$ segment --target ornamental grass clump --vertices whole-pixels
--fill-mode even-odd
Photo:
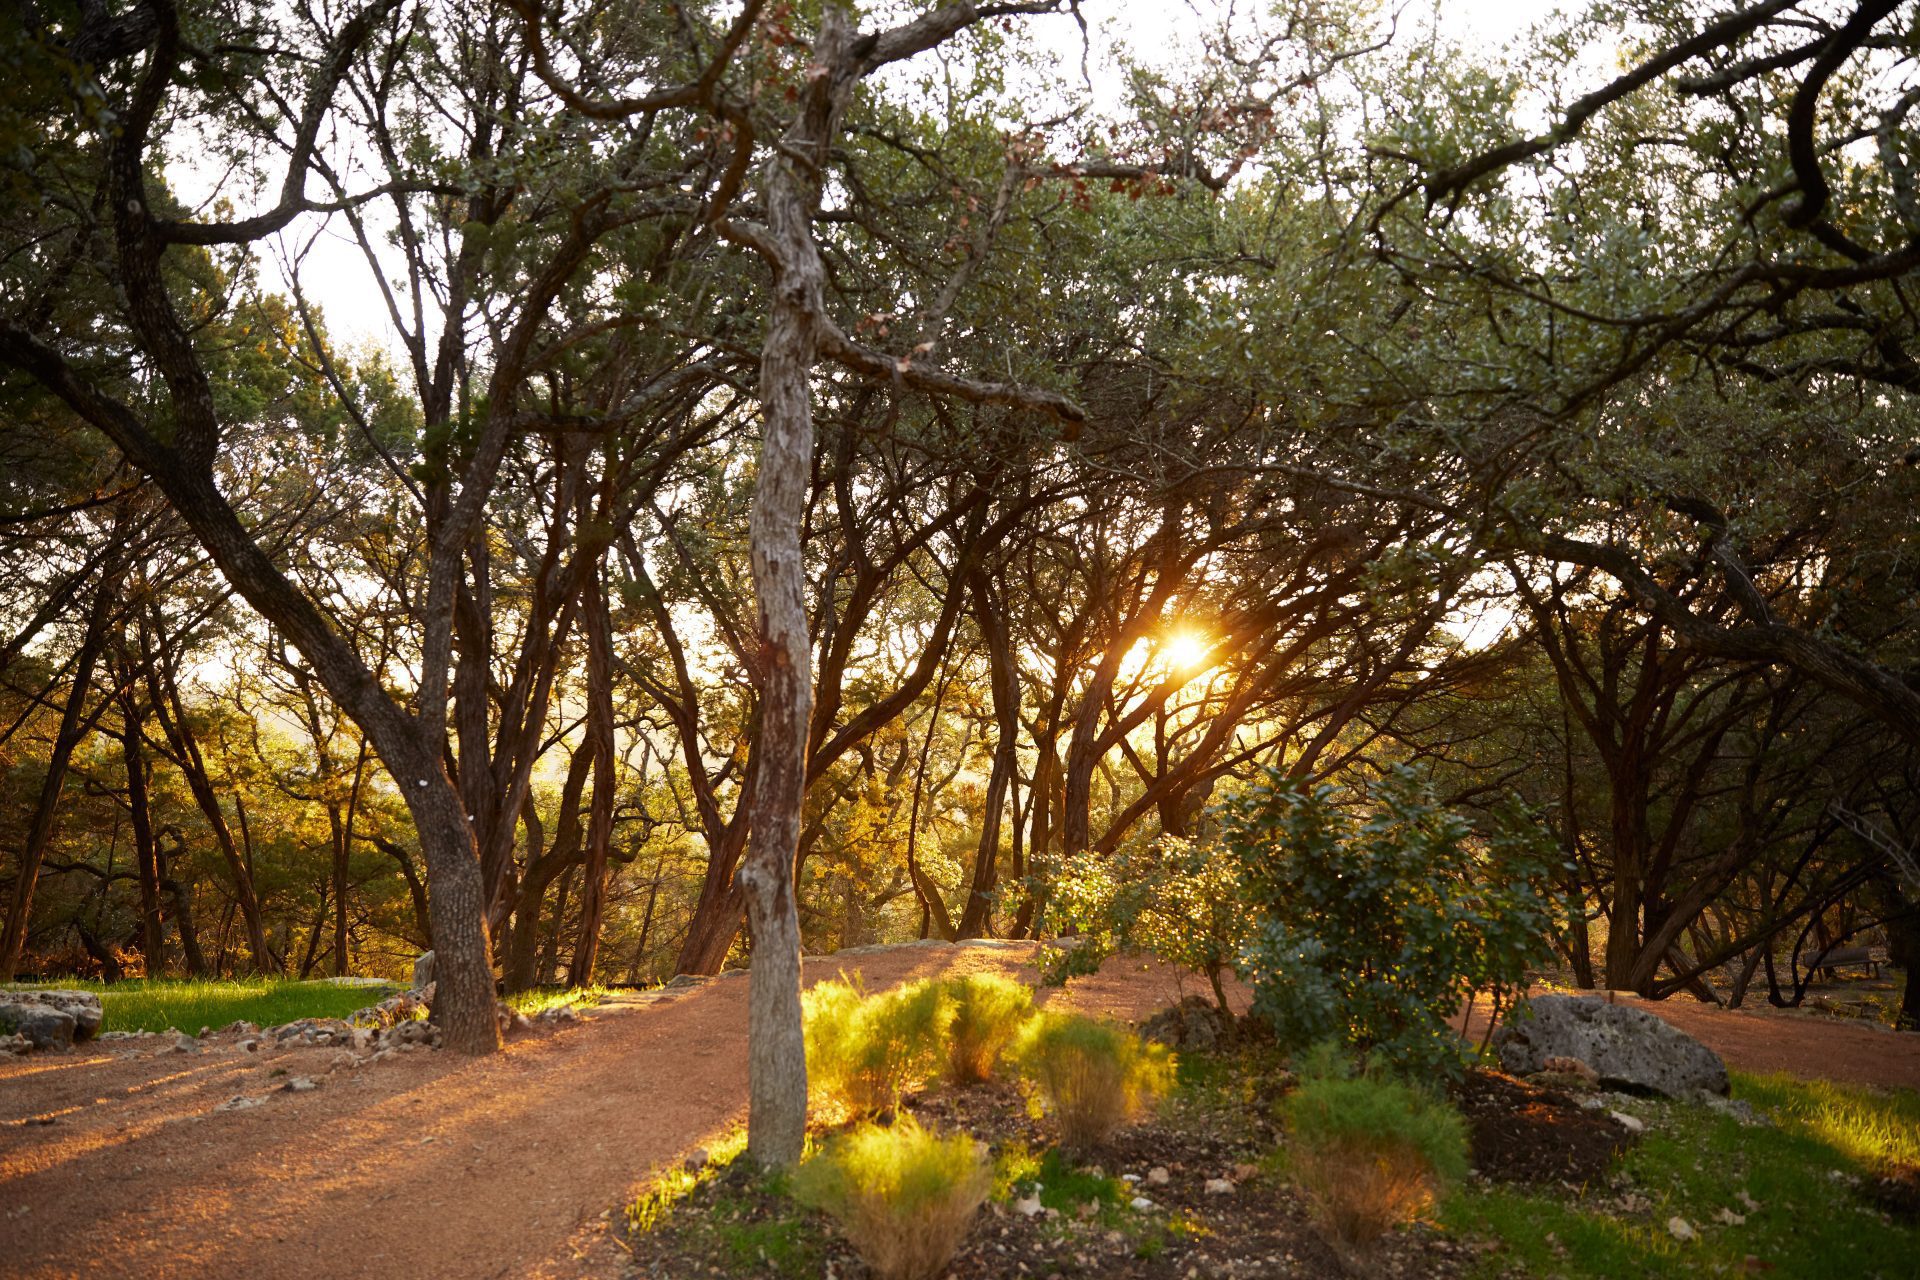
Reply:
[[[952,1080],[964,1084],[989,1081],[1001,1056],[1033,1014],[1033,992],[1028,986],[1003,977],[973,973],[944,983],[944,992],[952,1008],[949,1036],[949,1073]]]
[[[1173,1060],[1165,1047],[1144,1042],[1127,1028],[1078,1015],[1041,1013],[1030,1019],[1015,1048],[1016,1060],[1038,1103],[1053,1117],[1063,1145],[1078,1152],[1097,1148],[1118,1126],[1139,1117],[1172,1086]]]
[[[815,1098],[857,1117],[893,1109],[905,1089],[938,1073],[953,1009],[939,985],[921,980],[868,996],[857,974],[852,981],[832,980],[817,984],[803,998],[806,1050],[810,1085]]]
[[[1456,1110],[1425,1090],[1401,1081],[1370,1074],[1351,1076],[1330,1067],[1331,1057],[1322,1052],[1303,1085],[1287,1100],[1290,1168],[1312,1206],[1317,1228],[1350,1272],[1367,1276],[1377,1268],[1381,1240],[1389,1231],[1423,1217],[1446,1187],[1464,1178],[1469,1164],[1466,1125]]]
[[[796,1201],[832,1216],[877,1280],[930,1280],[944,1272],[993,1184],[992,1164],[974,1140],[962,1134],[942,1136],[925,1129],[904,1113],[889,1128],[867,1123],[840,1138],[796,1169],[791,1184]]]

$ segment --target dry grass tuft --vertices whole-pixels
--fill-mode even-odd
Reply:
[[[1162,1046],[1145,1043],[1128,1029],[1110,1023],[1075,1015],[1042,1013],[1030,1019],[1015,1050],[1020,1068],[1058,1127],[1063,1146],[1082,1152],[1098,1148],[1117,1127],[1138,1117],[1172,1086],[1173,1058]]]
[[[933,1280],[945,1270],[992,1185],[992,1165],[974,1141],[962,1134],[943,1137],[925,1129],[905,1114],[893,1126],[863,1125],[836,1141],[823,1153],[805,1162],[794,1174],[793,1192],[797,1200],[832,1216],[877,1280]]]
[[[1000,1057],[1033,1013],[1033,994],[1031,988],[1007,978],[976,973],[947,981],[944,990],[953,1007],[949,1047],[949,1069],[952,1080],[961,1083],[980,1083],[989,1080]]]

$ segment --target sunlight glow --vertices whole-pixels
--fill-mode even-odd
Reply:
[[[1211,645],[1207,637],[1189,630],[1180,630],[1168,635],[1161,648],[1161,656],[1167,666],[1177,673],[1196,673],[1206,665]]]

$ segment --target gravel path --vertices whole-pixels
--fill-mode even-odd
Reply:
[[[0,1060],[0,1275],[46,1277],[406,1277],[410,1280],[617,1275],[619,1254],[603,1216],[684,1155],[741,1120],[745,1097],[746,981],[729,977],[677,994],[617,1001],[576,1025],[511,1043],[505,1053],[477,1061],[423,1050],[364,1067],[329,1069],[339,1051],[309,1048],[248,1055],[224,1037],[195,1053],[174,1053],[170,1039],[111,1043],[86,1053]],[[1659,1008],[1742,1066],[1920,1086],[1920,1039],[1803,1019],[1708,1013],[1680,1005]],[[1029,944],[905,946],[808,961],[808,979],[859,969],[872,987],[945,972],[994,971],[1028,979]],[[1116,959],[1052,999],[1051,1004],[1135,1018],[1203,985],[1138,959]],[[321,1082],[307,1093],[279,1089],[299,1075]],[[217,1110],[235,1095],[265,1100],[244,1110]]]

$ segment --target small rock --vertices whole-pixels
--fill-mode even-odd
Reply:
[[[1748,1213],[1758,1211],[1761,1207],[1761,1203],[1754,1199],[1744,1188],[1736,1193],[1736,1198]]]
[[[1598,1073],[1584,1061],[1578,1058],[1569,1056],[1551,1056],[1544,1060],[1542,1066],[1543,1071],[1576,1079],[1590,1086],[1598,1086],[1600,1079]]]
[[[1155,1166],[1149,1170],[1146,1179],[1149,1184],[1157,1186],[1167,1185],[1170,1180],[1170,1172],[1163,1166]]]
[[[281,1090],[294,1093],[311,1091],[318,1088],[318,1082],[309,1077],[299,1076],[290,1078],[280,1086]]]
[[[1218,1195],[1231,1194],[1235,1189],[1233,1181],[1223,1178],[1213,1178],[1207,1180],[1204,1185],[1204,1192],[1208,1195]]]
[[[1130,1185],[1139,1183],[1141,1180],[1141,1175],[1129,1173],[1121,1175],[1121,1181]]]
[[[240,1040],[237,1047],[244,1052],[253,1053],[258,1051],[260,1047],[260,1041],[252,1038]]]
[[[1635,1134],[1643,1133],[1646,1127],[1643,1121],[1632,1115],[1615,1110],[1609,1112],[1610,1117],[1629,1132]]]
[[[1744,1224],[1746,1220],[1745,1215],[1736,1213],[1727,1208],[1723,1207],[1715,1214],[1715,1220],[1723,1225],[1734,1226],[1739,1226]]]
[[[1146,1196],[1137,1196],[1130,1201],[1130,1206],[1133,1210],[1142,1212],[1152,1210],[1156,1204]]]
[[[212,1028],[204,1024],[197,1034],[197,1039],[205,1039],[212,1035]]]
[[[1689,1242],[1697,1239],[1697,1232],[1683,1217],[1675,1216],[1669,1219],[1666,1225],[1669,1233],[1676,1241]]]
[[[219,1104],[215,1107],[215,1111],[235,1111],[254,1108],[264,1104],[265,1097],[250,1097],[246,1095],[234,1095],[224,1102]]]
[[[186,1053],[197,1052],[200,1047],[196,1039],[182,1033],[177,1035],[173,1045],[173,1052]]]
[[[699,1172],[705,1168],[710,1160],[710,1155],[706,1148],[695,1148],[683,1161],[683,1169],[690,1174]]]
[[[353,1068],[359,1064],[360,1059],[350,1051],[342,1050],[333,1056],[328,1068],[329,1072],[343,1068]]]
[[[1013,1211],[1027,1217],[1034,1217],[1044,1210],[1037,1191],[1031,1195],[1015,1200],[1012,1205]]]
[[[1099,1206],[1097,1202],[1091,1200],[1082,1203],[1077,1209],[1078,1217],[1084,1220],[1093,1218],[1098,1212]]]

